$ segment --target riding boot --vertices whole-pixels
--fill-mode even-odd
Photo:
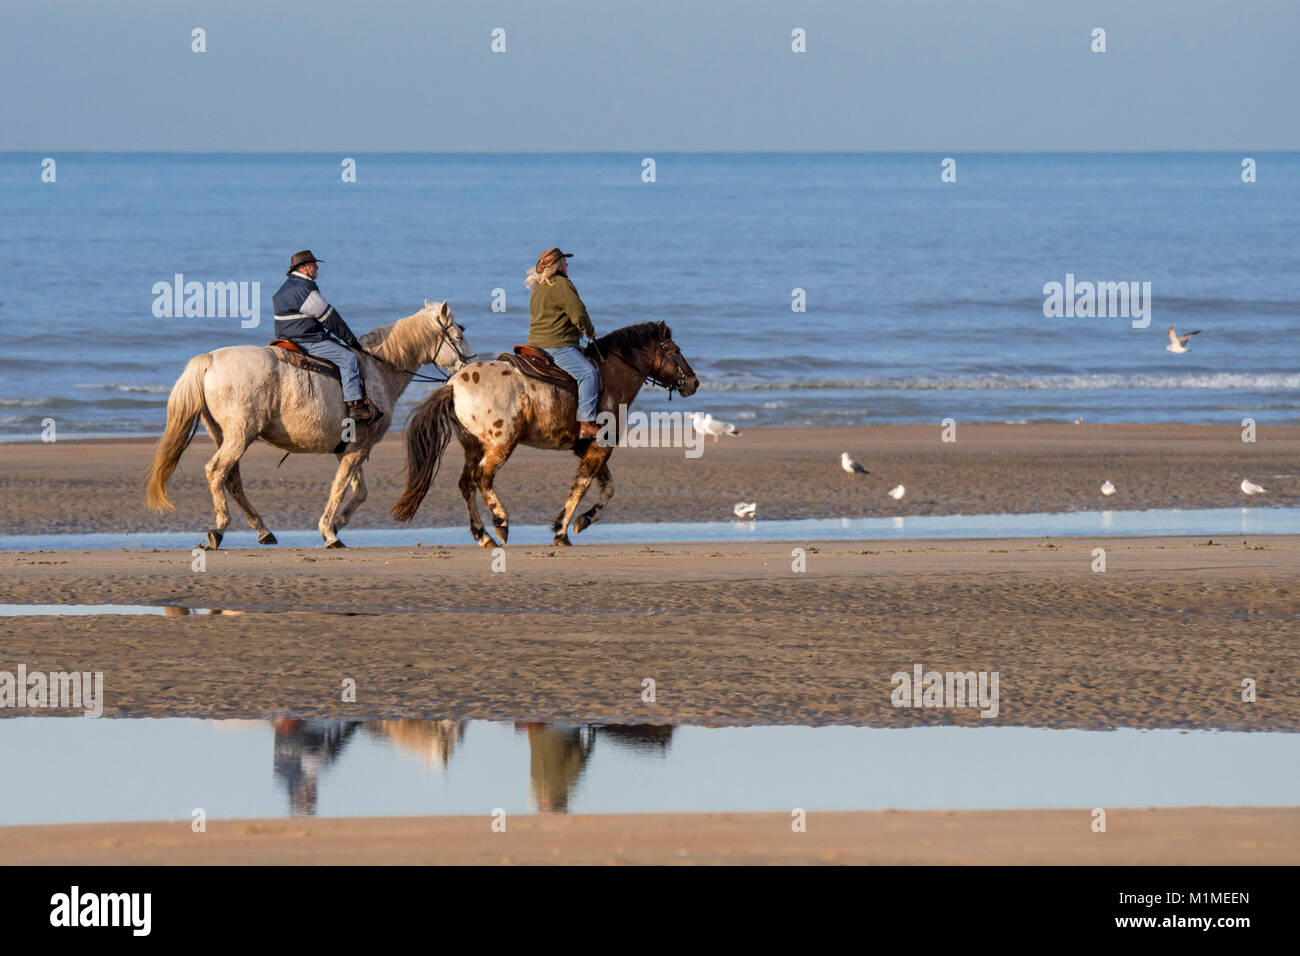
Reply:
[[[371,424],[383,417],[383,413],[369,402],[368,397],[363,399],[346,403],[345,415],[358,424]]]

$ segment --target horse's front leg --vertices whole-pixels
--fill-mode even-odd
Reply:
[[[606,460],[595,474],[595,479],[598,483],[600,491],[599,497],[595,505],[576,518],[573,524],[574,532],[580,533],[593,523],[599,519],[605,508],[613,496],[614,490],[611,474]]]
[[[340,464],[332,485],[330,495],[318,526],[320,532],[327,548],[341,548],[345,546],[337,536],[338,524],[336,518],[343,496],[365,459],[368,449],[364,444],[355,449],[346,451],[340,456]]]
[[[567,533],[570,522],[576,509],[594,477],[603,467],[612,449],[599,446],[596,442],[591,442],[581,461],[564,508],[553,523],[554,545],[566,546],[571,544]]]

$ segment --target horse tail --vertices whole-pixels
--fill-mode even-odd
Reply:
[[[200,417],[207,409],[203,388],[204,377],[212,363],[211,353],[192,358],[172,389],[168,401],[168,418],[166,428],[156,447],[154,456],[146,477],[146,497],[149,508],[157,513],[170,510],[175,507],[166,494],[166,484],[173,473],[183,453],[191,442],[197,429]]]
[[[405,434],[407,483],[403,493],[390,512],[393,519],[400,521],[410,521],[415,516],[439,468],[444,451],[455,429],[454,396],[453,387],[449,384],[436,389],[417,407],[407,424]]]

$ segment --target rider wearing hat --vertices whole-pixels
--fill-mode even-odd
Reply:
[[[362,345],[339,314],[322,296],[315,281],[319,263],[310,250],[302,250],[292,255],[286,281],[273,296],[275,332],[277,336],[295,343],[307,353],[334,363],[339,368],[347,416],[359,424],[371,423],[382,417],[383,412],[374,407],[364,395],[357,355],[351,350],[364,351]]]
[[[595,365],[589,361],[578,346],[582,333],[590,339],[595,339],[594,328],[576,288],[567,275],[567,259],[573,255],[557,248],[551,248],[541,254],[534,269],[527,274],[526,287],[531,290],[529,306],[531,320],[527,344],[545,351],[557,366],[574,377],[578,384],[577,417],[580,424],[579,439],[595,438],[599,432],[595,423],[599,385],[599,374]]]

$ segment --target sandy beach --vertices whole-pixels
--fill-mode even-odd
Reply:
[[[1268,488],[1264,505],[1300,505],[1300,427],[1260,427],[1256,443],[1242,443],[1239,425],[958,425],[955,443],[942,442],[939,425],[746,429],[742,437],[704,443],[702,457],[686,460],[682,449],[620,448],[610,460],[616,491],[603,522],[729,520],[735,501],[758,501],[764,518],[821,518],[959,514],[1061,512],[1070,510],[1233,507],[1244,503],[1240,482],[1246,476]],[[168,489],[177,509],[162,516],[145,509],[141,485],[153,442],[141,439],[0,444],[0,534],[169,530],[205,531],[213,512],[202,469],[214,446],[202,431],[186,453]],[[282,452],[256,444],[240,464],[245,490],[272,530],[316,527],[335,468],[333,456],[292,456],[277,468]],[[496,486],[515,524],[549,524],[558,511],[576,469],[572,455],[520,448],[498,475]],[[386,517],[402,488],[403,454],[401,434],[392,434],[376,447],[366,471],[371,496],[352,521],[351,527],[399,527]],[[460,456],[454,449],[414,523],[415,527],[465,525],[465,507],[456,487]],[[852,477],[838,468],[843,450],[863,463],[871,474]],[[885,492],[901,482],[909,491],[897,504]],[[1104,499],[1098,488],[1109,479],[1120,491]],[[246,527],[232,502],[232,529]]]
[[[792,833],[790,814],[704,814],[524,816],[509,817],[505,833],[492,833],[490,817],[451,817],[239,820],[210,822],[205,833],[192,833],[188,821],[0,828],[0,854],[10,864],[105,865],[291,865],[295,864],[410,865],[707,865],[711,864],[932,865],[1041,865],[1294,865],[1300,861],[1300,811],[1295,808],[1192,808],[1110,811],[1105,833],[1092,832],[1090,809],[1071,810],[808,813],[806,832]]]
[[[1294,730],[1300,728],[1300,646],[1295,643],[1300,536],[1264,536],[1248,539],[1162,538],[805,543],[807,571],[792,572],[792,542],[508,549],[505,573],[492,572],[492,553],[476,548],[259,549],[212,552],[203,573],[192,572],[189,551],[0,553],[6,602],[160,605],[245,611],[237,615],[51,617],[0,617],[6,656],[33,669],[103,671],[108,716],[294,716],[467,718],[720,725],[769,723],[913,726],[934,722],[1083,728],[1156,727]],[[1001,672],[1001,710],[991,723],[968,709],[899,709],[890,704],[891,674],[919,663],[936,670]],[[340,680],[351,677],[359,684],[356,704],[339,703]],[[1241,701],[1241,681],[1256,679],[1259,700]],[[1107,549],[1107,571],[1092,572],[1094,547]],[[640,698],[643,678],[658,684],[653,705]]]
[[[197,574],[188,549],[0,552],[0,603],[167,606],[165,616],[0,616],[6,665],[104,672],[105,716],[441,718],[547,722],[730,725],[989,726],[1300,731],[1300,535],[619,544],[507,548],[505,571],[493,571],[493,554],[470,545],[421,547],[416,526],[410,546],[332,550],[278,547],[213,551]],[[1115,809],[1107,835],[1089,830],[1086,810],[817,813],[803,835],[781,814],[572,815],[514,817],[508,835],[492,834],[482,818],[212,820],[207,835],[191,835],[187,822],[0,827],[0,855],[14,862],[75,863],[1293,863],[1300,861],[1300,813],[1294,808]],[[760,500],[765,518],[1097,510],[1103,479],[1120,487],[1107,509],[1240,507],[1243,475],[1269,487],[1268,504],[1300,504],[1300,429],[1262,429],[1258,445],[1243,444],[1235,426],[964,426],[955,445],[940,442],[938,427],[765,430],[707,448],[699,461],[668,449],[621,449],[611,462],[618,492],[606,520],[726,520],[734,500]],[[199,436],[172,488],[179,510],[160,517],[145,512],[138,483],[151,443],[137,440],[0,445],[0,534],[205,529],[211,511],[201,477],[207,439]],[[246,459],[244,484],[273,529],[313,527],[332,460],[291,459],[277,472],[275,452],[257,447]],[[935,670],[999,672],[1000,710],[895,708],[890,676],[918,665]],[[516,523],[548,522],[571,475],[572,457],[521,450],[497,483]],[[354,526],[382,527],[401,480],[401,444],[390,438],[370,463],[371,497]],[[448,474],[441,474],[416,525],[461,525],[464,508]],[[836,461],[845,449],[868,466],[869,476],[847,476]],[[357,701],[340,701],[342,679],[356,680]],[[897,505],[883,491],[901,482],[910,494]],[[1242,701],[1242,679],[1256,681],[1257,700]],[[1107,570],[1094,572],[1094,548],[1106,550]],[[655,700],[642,699],[644,679],[655,680]],[[793,549],[803,549],[806,569],[795,571]]]

